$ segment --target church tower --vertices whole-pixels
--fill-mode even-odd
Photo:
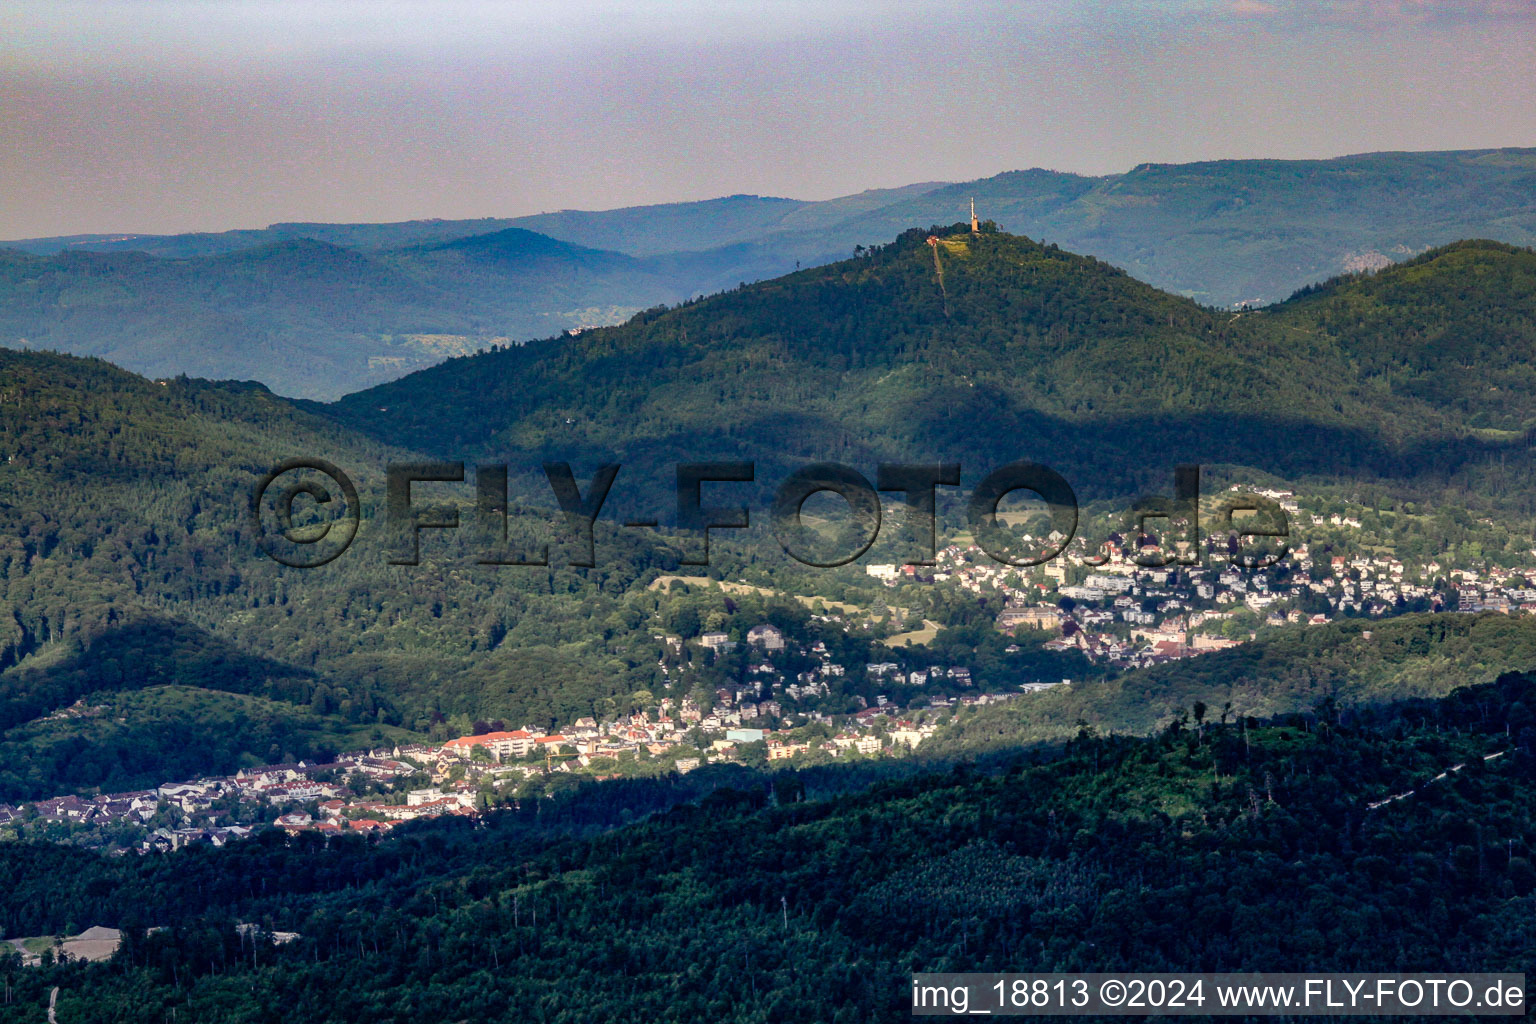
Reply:
[[[973,234],[979,234],[979,223],[976,215],[974,198],[970,200],[971,218],[971,230]]]

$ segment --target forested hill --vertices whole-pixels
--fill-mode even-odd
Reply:
[[[309,756],[395,733],[378,720],[376,691],[361,687],[330,689],[304,649],[274,629],[303,609],[289,603],[282,574],[254,545],[246,514],[253,484],[276,460],[302,454],[367,467],[386,457],[386,450],[295,409],[258,385],[176,380],[157,385],[98,360],[0,351],[0,699],[0,802],[81,787],[129,788],[271,755]],[[91,718],[48,717],[83,697],[99,711]],[[156,699],[168,687],[178,687],[176,701]]]
[[[69,933],[88,922],[125,928],[125,944],[112,963],[26,967],[0,959],[7,993],[0,1021],[36,1021],[56,985],[60,1020],[341,1021],[859,1021],[903,1019],[910,1014],[911,974],[921,971],[1526,971],[1536,936],[1536,686],[1513,673],[1440,701],[1416,701],[1345,717],[1329,710],[1267,722],[1245,719],[1180,724],[1144,740],[1082,733],[1066,747],[876,785],[862,793],[830,795],[823,772],[779,772],[595,838],[540,841],[537,830],[604,810],[605,783],[565,800],[538,800],[479,822],[441,820],[403,828],[383,842],[269,834],[219,850],[199,846],[162,856],[107,858],[38,844],[0,846],[0,923],[9,934]],[[237,920],[298,934],[282,947],[236,932]],[[665,807],[669,785],[627,795]]]
[[[147,381],[99,360],[0,350],[0,713],[0,803],[97,786],[127,789],[211,771],[366,747],[439,728],[447,735],[466,734],[476,718],[554,725],[595,713],[611,718],[660,674],[649,622],[664,598],[643,586],[660,567],[676,570],[676,551],[617,535],[600,535],[605,561],[590,573],[563,567],[490,570],[475,566],[475,553],[431,547],[421,568],[393,566],[372,518],[383,508],[385,463],[421,457],[380,445],[291,405],[258,385],[187,380]],[[364,515],[355,549],[323,568],[308,571],[276,564],[258,547],[249,514],[253,486],[275,463],[293,457],[328,459],[354,478]],[[54,715],[83,697],[90,716]]]
[[[1332,336],[1350,363],[1362,390],[1375,392],[1383,405],[1396,398],[1405,413],[1416,403],[1436,406],[1473,428],[1521,432],[1536,426],[1536,365],[1531,358],[1536,337],[1536,251],[1485,241],[1465,241],[1439,248],[1381,273],[1348,275],[1300,291],[1287,302],[1257,315],[1278,318],[1298,331],[1308,329]]]
[[[1536,242],[1536,149],[1359,154],[1330,160],[1233,160],[1138,166],[1125,173],[1092,177],[1039,169],[1011,171],[965,184],[922,183],[815,202],[742,195],[700,201],[601,211],[561,211],[524,217],[364,224],[282,223],[259,229],[177,235],[96,235],[0,242],[0,345],[99,355],[146,375],[257,379],[286,395],[326,400],[494,343],[546,336],[561,329],[621,322],[638,310],[842,259],[858,246],[884,243],[912,224],[948,223],[966,214],[970,200],[1003,228],[1101,258],[1158,287],[1217,306],[1271,302],[1337,273],[1381,267],[1458,239],[1488,237],[1523,246]]]
[[[1156,290],[1105,264],[1010,235],[951,228],[911,232],[874,252],[571,338],[459,360],[314,414],[251,384],[145,380],[94,359],[0,351],[0,802],[101,785],[128,787],[187,773],[424,733],[468,732],[474,720],[558,725],[589,714],[611,718],[670,686],[654,634],[707,628],[740,632],[767,619],[835,648],[864,692],[871,641],[819,624],[791,596],[823,586],[872,588],[844,599],[873,606],[885,596],[854,566],[846,577],[791,580],[722,537],[720,572],[770,585],[771,598],[665,594],[646,585],[680,563],[668,537],[623,530],[605,509],[599,566],[490,570],[431,538],[421,568],[391,566],[368,518],[355,551],[318,571],[283,568],[261,554],[247,521],[251,486],[273,463],[292,456],[326,457],[355,475],[365,509],[381,509],[384,463],[428,451],[451,459],[500,458],[525,469],[548,457],[569,462],[583,481],[597,462],[625,461],[618,490],[672,492],[671,464],[719,457],[756,459],[764,488],[790,466],[830,457],[872,471],[876,459],[961,460],[969,485],[988,467],[1025,456],[1057,465],[1084,497],[1165,490],[1175,462],[1230,463],[1357,481],[1379,472],[1466,502],[1531,494],[1520,352],[1531,344],[1530,251],[1466,242],[1372,277],[1342,280],[1262,314],[1219,313]],[[915,612],[946,622],[989,621],[996,611],[925,595]],[[1499,391],[1457,366],[1457,345],[1473,331]],[[1524,639],[1500,640],[1478,670],[1523,666]],[[106,710],[89,719],[49,717],[81,697]],[[828,714],[857,707],[851,687],[828,697]],[[473,259],[490,259],[527,241],[511,234]],[[1294,692],[1266,669],[1250,689]],[[1392,694],[1392,675],[1368,699]]]
[[[1049,463],[1096,496],[1115,495],[1161,484],[1175,461],[1252,466],[1290,479],[1388,477],[1431,488],[1503,459],[1504,484],[1480,488],[1482,495],[1506,493],[1526,472],[1522,436],[1474,431],[1479,422],[1523,430],[1528,392],[1479,382],[1475,368],[1486,358],[1513,384],[1536,337],[1529,283],[1536,253],[1493,243],[1463,242],[1370,277],[1344,279],[1273,310],[1243,314],[1211,310],[1148,286],[1102,262],[991,229],[974,235],[958,226],[912,231],[854,258],[642,316],[620,327],[460,359],[346,398],[328,408],[341,421],[392,442],[446,454],[538,459],[695,461],[718,456],[754,458],[771,468],[827,459],[863,466],[879,459],[958,460],[975,470],[1023,457]]]
[[[925,755],[938,757],[1068,739],[1084,726],[1106,733],[1148,734],[1180,721],[1188,725],[1193,708],[1215,720],[1274,716],[1300,709],[1335,708],[1344,713],[1409,697],[1442,697],[1459,686],[1491,682],[1506,671],[1536,667],[1536,623],[1528,617],[1488,613],[1479,615],[1415,614],[1380,620],[1346,620],[1321,626],[1272,631],[1252,642],[1193,658],[1134,670],[1111,679],[1072,683],[1023,700],[978,708],[961,715],[924,748]]]

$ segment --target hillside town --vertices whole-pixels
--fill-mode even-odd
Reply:
[[[690,772],[712,763],[807,763],[838,758],[903,756],[927,740],[953,709],[1024,697],[1071,681],[972,679],[972,668],[874,644],[867,659],[835,654],[827,644],[851,628],[843,615],[831,610],[808,618],[826,628],[824,641],[765,622],[690,635],[656,634],[656,666],[673,696],[649,696],[622,715],[581,717],[555,730],[490,721],[451,738],[344,754],[326,761],[255,765],[227,775],[172,781],[139,791],[66,796],[0,807],[0,837],[39,836],[125,853],[163,851],[195,843],[224,844],[265,828],[326,834],[386,832],[406,822],[443,815],[474,815],[583,780]],[[1365,530],[1364,519],[1347,511],[1323,516],[1302,508],[1289,491],[1260,491],[1311,532],[1273,565],[1250,570],[1222,561],[1219,539],[1207,537],[1202,563],[1147,565],[1143,544],[1114,533],[1093,553],[1073,549],[1042,565],[1023,570],[1000,564],[969,543],[946,546],[932,567],[870,564],[865,573],[898,592],[908,586],[947,587],[1000,608],[993,624],[1014,640],[1003,650],[1073,652],[1115,668],[1136,668],[1248,643],[1264,628],[1415,611],[1536,613],[1536,566],[1467,568],[1429,560],[1418,566],[1360,543],[1352,553],[1316,534]],[[90,713],[83,700],[49,717]]]
[[[849,716],[802,715],[803,726],[775,729],[745,725],[780,710],[771,701],[755,702],[723,688],[708,709],[691,699],[662,699],[657,707],[603,722],[585,716],[556,734],[530,728],[494,730],[462,736],[437,744],[421,743],[337,756],[333,761],[259,765],[228,775],[169,782],[142,791],[51,798],[15,806],[0,804],[0,835],[41,835],[124,853],[166,851],[201,842],[221,846],[266,827],[325,834],[386,832],[406,822],[443,815],[472,815],[548,792],[548,780],[560,776],[598,781],[635,774],[688,773],[710,763],[762,763],[797,759],[900,756],[917,748],[935,729],[934,713],[952,707],[985,705],[1047,688],[1035,683],[1018,692],[931,698],[914,714],[879,696],[873,705]],[[771,626],[753,631],[753,644],[780,643],[783,636]],[[871,676],[891,678],[895,663],[869,665]]]
[[[973,543],[942,548],[934,566],[870,564],[865,572],[893,589],[910,584],[947,585],[978,596],[1001,598],[1004,604],[995,621],[996,629],[1021,637],[1032,630],[1053,635],[1042,643],[1047,650],[1078,650],[1092,660],[1133,668],[1199,655],[1250,641],[1261,628],[1295,624],[1320,625],[1342,617],[1381,617],[1413,611],[1536,613],[1536,566],[1456,566],[1433,558],[1415,566],[1382,551],[1334,552],[1349,545],[1294,543],[1275,564],[1257,569],[1239,567],[1229,558],[1222,539],[1204,536],[1205,558],[1190,566],[1156,557],[1157,537],[1144,536],[1139,544],[1115,532],[1093,553],[1070,548],[1043,565],[1022,570],[996,562]],[[1255,492],[1277,503],[1289,516],[1293,536],[1322,529],[1347,535],[1365,528],[1360,516],[1346,511],[1320,515],[1301,508],[1292,492],[1259,488]]]

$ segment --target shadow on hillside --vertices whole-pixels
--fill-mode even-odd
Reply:
[[[198,627],[161,618],[145,618],[104,631],[59,656],[45,649],[0,675],[0,729],[8,729],[70,704],[84,695],[101,690],[128,691],[168,685],[182,685],[235,693],[254,694],[302,703],[307,701],[315,683],[313,674],[266,658],[242,653],[227,642]]]

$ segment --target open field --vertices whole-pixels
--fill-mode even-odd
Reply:
[[[891,636],[883,641],[888,647],[902,647],[914,645],[925,645],[933,640],[943,625],[930,619],[924,619],[923,628]]]
[[[866,611],[860,606],[824,598],[801,595],[785,595],[776,590],[738,582],[716,580],[701,576],[663,575],[650,583],[648,589],[656,590],[677,581],[692,586],[718,586],[724,593],[743,594],[755,594],[767,596],[789,596],[809,609],[819,602],[829,610],[852,615],[863,615]]]

